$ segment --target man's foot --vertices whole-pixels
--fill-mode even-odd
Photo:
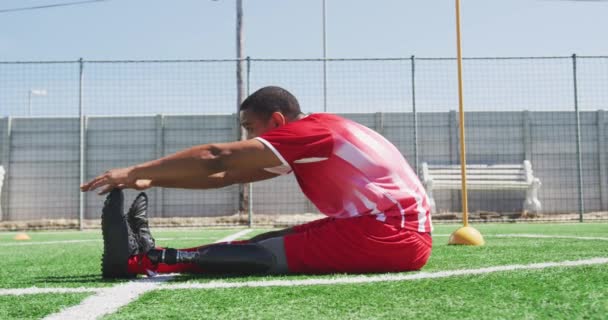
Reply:
[[[130,256],[138,253],[138,245],[127,222],[123,209],[124,203],[124,196],[122,190],[118,189],[113,189],[108,195],[104,203],[101,220],[102,220],[102,231],[104,243],[104,249],[102,259],[102,276],[105,278],[129,278],[136,276],[128,273],[128,261]]]
[[[145,192],[141,192],[135,199],[130,208],[127,214],[128,223],[138,243],[139,253],[146,253],[155,247],[155,241],[151,234],[148,222],[147,212],[148,204],[148,198]]]

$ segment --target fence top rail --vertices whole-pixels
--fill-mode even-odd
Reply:
[[[98,63],[102,64],[107,63],[168,63],[207,63],[230,62],[246,61],[261,62],[293,62],[336,61],[409,61],[414,59],[423,61],[456,60],[456,57],[417,57],[413,55],[408,57],[391,57],[369,58],[254,58],[248,57],[241,59],[173,59],[125,60],[75,60],[19,61],[0,61],[0,64],[68,64],[89,63]],[[510,57],[463,57],[463,60],[531,60],[554,59],[572,59],[572,55],[567,56],[532,56]],[[595,56],[577,56],[577,58],[589,59],[600,58],[604,59],[608,57],[603,55]]]
[[[65,61],[60,60],[56,61],[0,61],[0,64],[77,64],[81,62],[79,60]]]
[[[122,114],[114,115],[95,114],[91,115],[87,114],[82,115],[89,119],[97,119],[120,118],[153,118],[158,116],[169,117],[191,117],[195,116],[197,117],[201,116],[206,117],[229,116],[233,117],[237,114],[233,113],[169,113],[165,113],[159,114],[151,113],[149,114],[128,114],[120,115]],[[5,119],[9,118],[13,120],[22,120],[31,119],[36,120],[45,119],[43,120],[52,119],[77,119],[81,116],[77,115],[71,116],[8,116],[0,117],[0,119]]]
[[[572,55],[568,56],[532,56],[510,57],[463,57],[462,60],[559,60],[572,59]],[[419,57],[421,58],[416,57],[416,60],[430,61],[449,60],[457,60],[453,57]]]
[[[604,59],[608,58],[608,56],[578,56],[578,55],[575,57],[580,58],[586,59],[593,58],[604,58]]]
[[[166,60],[154,59],[148,60],[88,60],[54,61],[50,60],[46,61],[0,61],[0,64],[79,64],[80,62],[85,63],[97,63],[101,64],[108,63],[108,64],[115,63],[193,63],[197,62],[206,63],[229,62],[236,62],[240,60],[238,59],[170,59]],[[246,59],[241,59],[242,60],[248,60]]]
[[[212,117],[219,116],[236,116],[236,113],[208,112],[201,113],[157,113],[125,114],[93,114],[83,113],[88,118],[119,118],[142,117],[154,117],[158,116],[169,117],[175,117],[208,116]],[[483,114],[492,114],[505,113],[509,114],[527,112],[535,114],[572,114],[575,110],[566,111],[520,110],[514,111],[465,111],[468,115]],[[10,119],[14,120],[29,119],[73,119],[81,117],[77,114],[72,115],[33,115],[29,116],[25,115],[0,115],[0,119]],[[368,112],[328,112],[345,117],[371,114]],[[418,116],[438,114],[453,112],[457,110],[451,109],[446,111],[433,111],[417,112]],[[413,112],[376,112],[373,114],[396,115],[411,115]],[[606,112],[606,109],[598,109],[594,110],[586,110],[578,112],[581,114],[594,114],[600,112]],[[434,167],[441,166],[430,163],[427,165]],[[322,113],[324,112],[310,112],[305,114]],[[478,126],[483,128],[483,124]],[[461,164],[455,164],[457,167]],[[444,166],[452,166],[448,164]]]

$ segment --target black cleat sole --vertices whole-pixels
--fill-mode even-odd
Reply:
[[[123,211],[124,205],[124,196],[121,189],[115,189],[110,192],[105,201],[102,213],[102,231],[104,242],[104,248],[101,265],[103,278],[132,278],[136,276],[128,273],[128,261],[132,251],[129,236],[129,227]]]

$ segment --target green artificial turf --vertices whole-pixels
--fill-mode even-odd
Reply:
[[[542,270],[504,272],[482,275],[382,283],[325,285],[298,287],[241,288],[204,290],[159,290],[147,293],[136,302],[129,305],[105,319],[604,319],[608,313],[608,265],[566,268],[554,268]]]
[[[0,319],[6,320],[13,319],[39,319],[45,316],[58,312],[63,308],[77,304],[89,295],[89,293],[63,294],[58,294],[38,294],[18,296],[0,296]]]
[[[608,264],[588,266],[547,268],[542,270],[521,270],[480,275],[377,283],[255,288],[157,290],[148,293],[107,318],[112,319],[394,319],[416,318],[421,319],[605,319],[608,312]],[[437,225],[433,233],[434,245],[432,256],[422,271],[429,272],[497,266],[608,257],[608,223],[576,223],[572,224],[473,224],[484,236],[487,245],[481,247],[447,246],[448,237],[459,225]],[[55,287],[111,287],[127,280],[104,281],[100,276],[101,236],[99,231],[72,232],[28,232],[32,240],[21,242],[13,240],[14,232],[0,232],[0,288]],[[0,296],[0,319],[23,318],[39,318],[58,311],[65,306],[76,304],[89,294],[57,294],[52,293],[18,296]],[[191,247],[213,242],[237,232],[242,229],[153,229],[158,245],[179,248]],[[233,277],[182,275],[174,278],[170,283],[222,281],[232,282],[340,277],[350,277],[345,275],[310,276],[306,275]],[[554,236],[596,237],[601,239],[531,238],[500,235],[536,234]],[[267,230],[257,229],[244,237],[249,237]],[[64,243],[47,243],[64,240],[73,241]]]
[[[53,233],[45,232],[38,234],[34,232],[27,233],[33,239],[29,241],[16,241],[5,235],[9,240],[4,239],[0,244],[0,258],[2,262],[0,270],[0,288],[21,288],[34,286],[41,287],[99,287],[112,286],[125,280],[103,280],[100,275],[100,262],[103,246],[100,233],[71,231]],[[213,242],[239,231],[233,229],[211,230],[160,230],[153,233],[158,239],[157,244],[161,246],[190,247]],[[63,240],[86,240],[86,242],[50,243],[44,242]],[[180,238],[196,238],[188,240],[177,240]],[[168,238],[172,240],[161,240]]]

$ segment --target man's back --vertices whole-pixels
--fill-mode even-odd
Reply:
[[[427,196],[418,178],[396,147],[375,131],[352,121],[330,114],[313,114],[307,117],[291,123],[263,135],[257,139],[271,147],[286,167],[294,172],[302,190],[321,212],[332,217],[345,218],[371,214],[376,215],[378,220],[390,222],[410,230],[425,232],[431,232],[430,209]]]

